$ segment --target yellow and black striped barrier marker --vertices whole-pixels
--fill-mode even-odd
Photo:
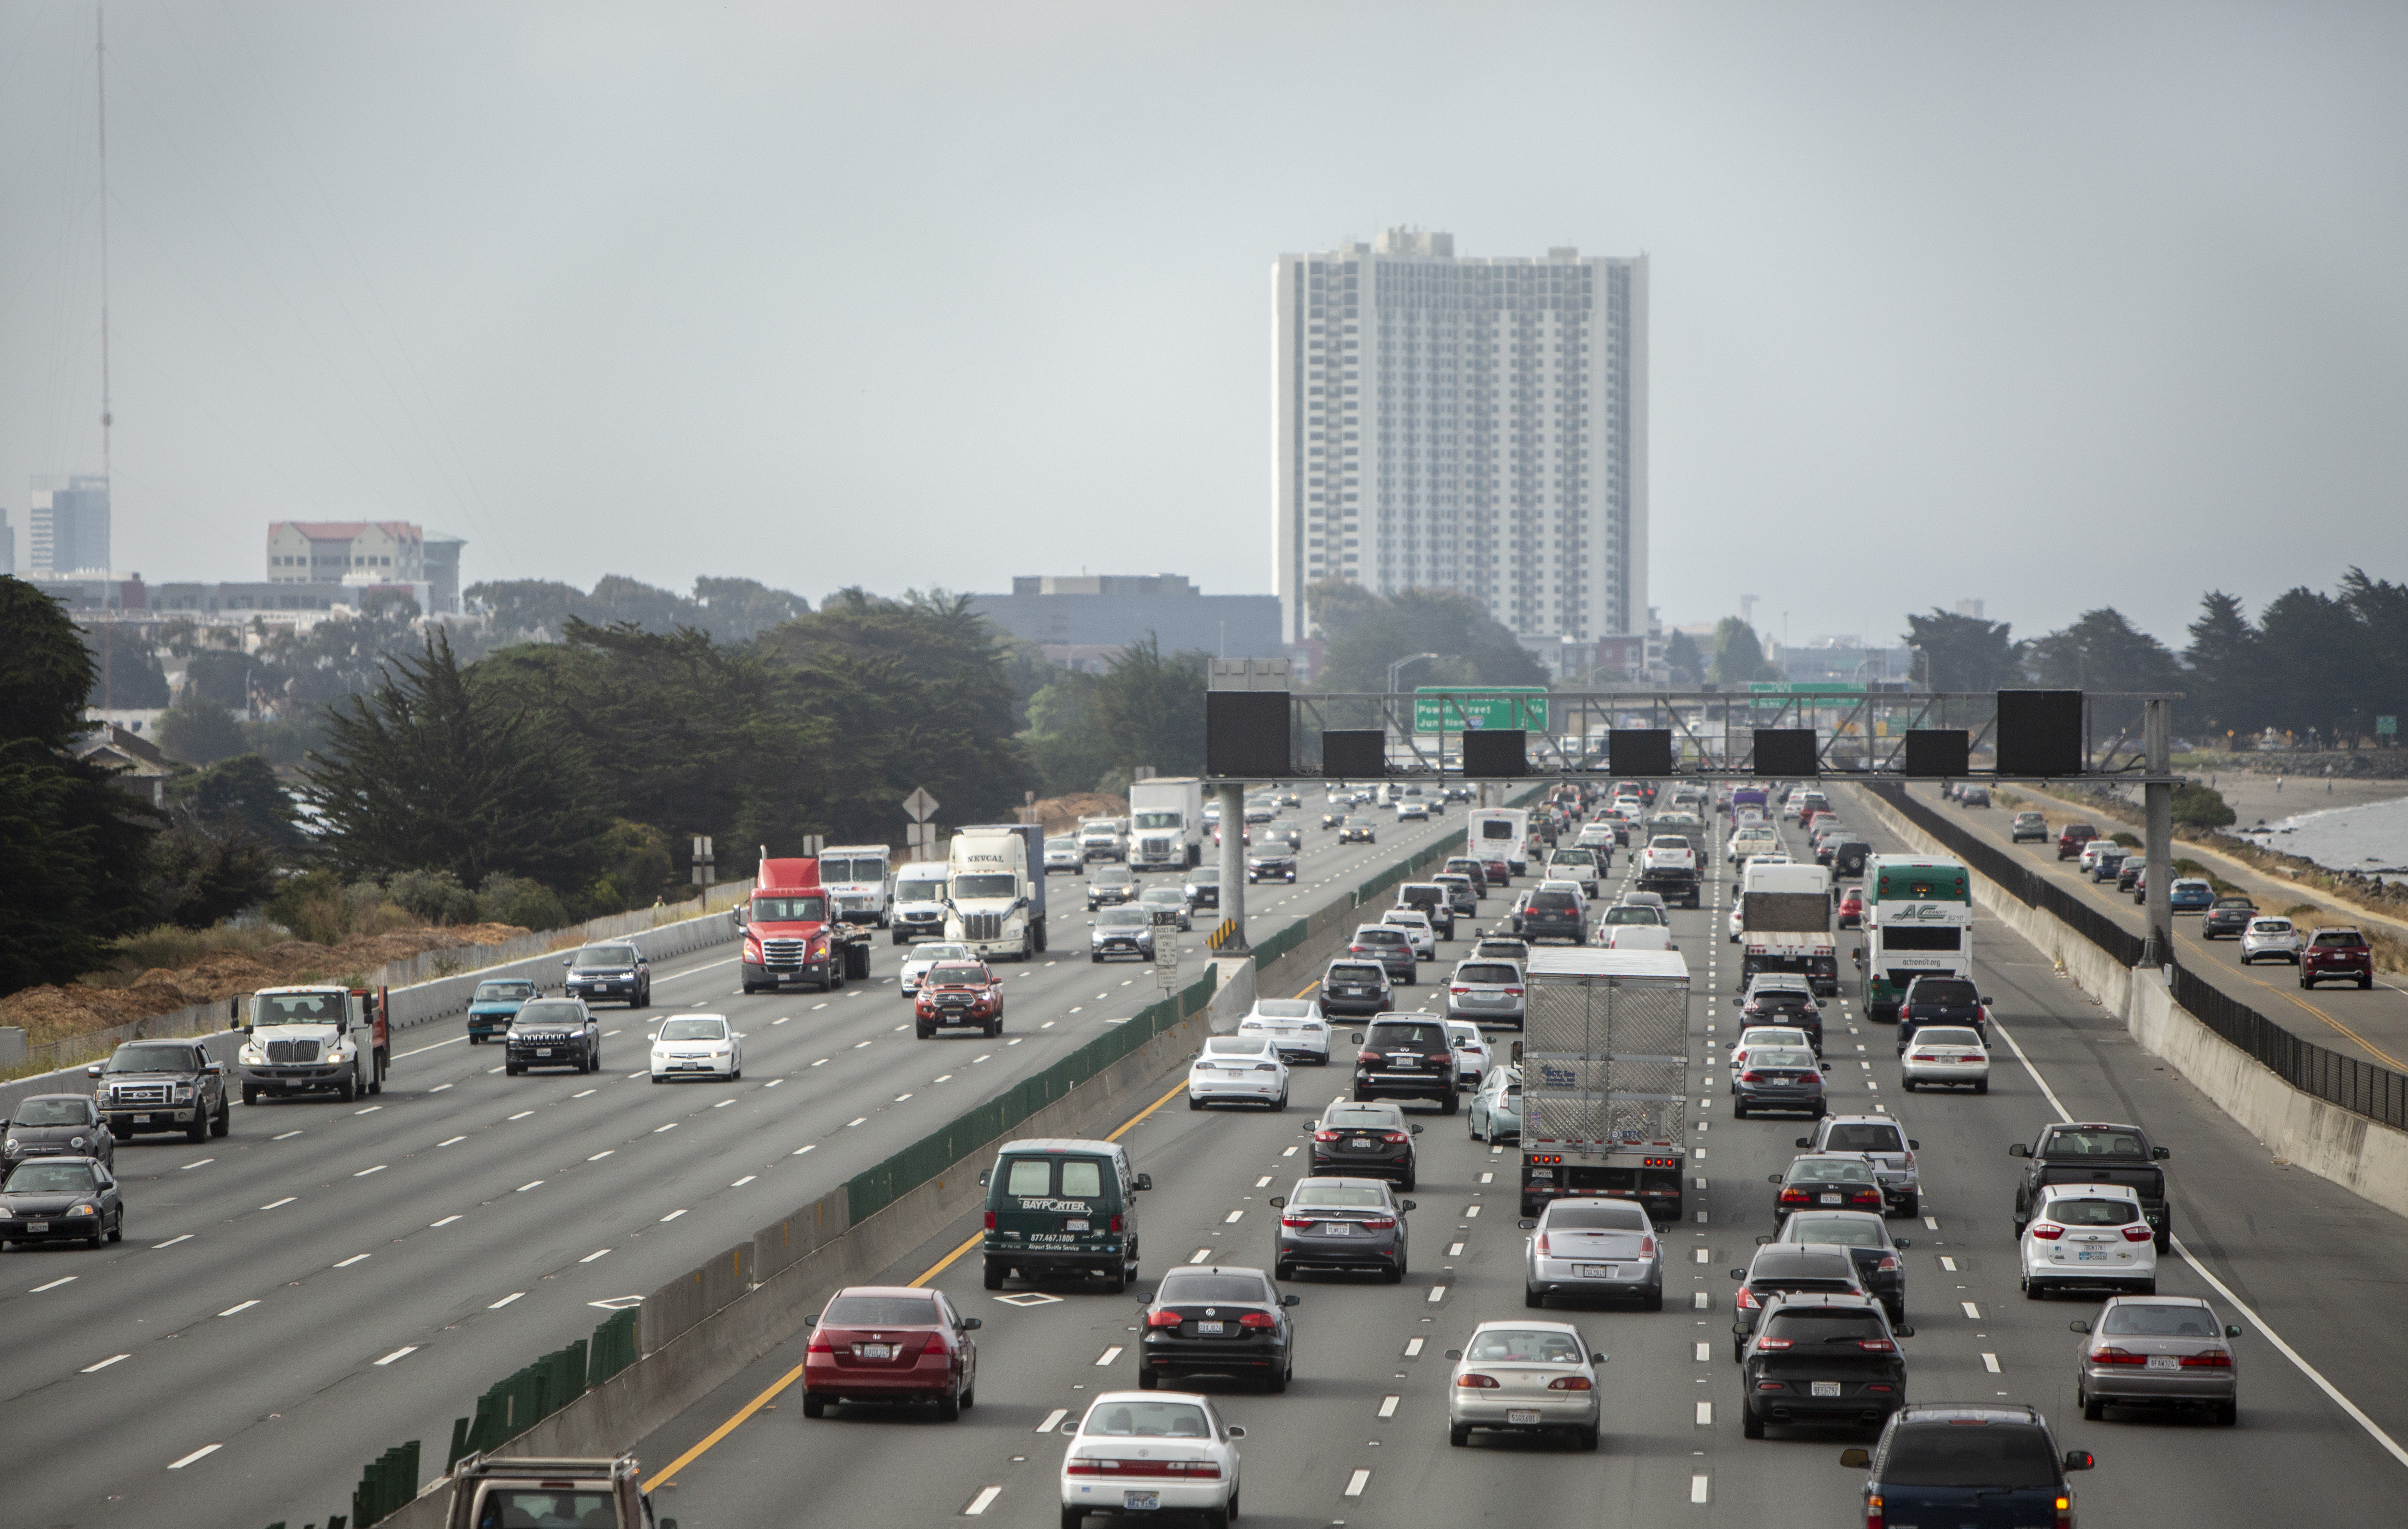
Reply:
[[[1233,920],[1224,919],[1209,936],[1208,943],[1210,949],[1217,951],[1239,937],[1238,928]]]

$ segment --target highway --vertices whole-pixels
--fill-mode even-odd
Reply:
[[[1053,879],[1052,951],[1025,967],[1008,965],[1006,1035],[915,1039],[893,982],[902,951],[880,936],[870,980],[833,993],[740,994],[732,946],[662,965],[650,1012],[603,1008],[604,1070],[503,1076],[499,1050],[466,1045],[460,1021],[403,1031],[385,1093],[346,1107],[327,1097],[236,1107],[230,1136],[199,1144],[150,1136],[119,1146],[128,1236],[110,1248],[13,1249],[0,1260],[0,1432],[8,1439],[7,1524],[301,1523],[347,1506],[363,1465],[393,1444],[422,1439],[429,1474],[440,1467],[452,1425],[483,1389],[543,1352],[588,1335],[609,1308],[652,1291],[1160,997],[1151,965],[1089,963],[1082,878]],[[1258,939],[1425,843],[1465,831],[1460,807],[1427,824],[1384,824],[1379,844],[1340,848],[1321,829],[1318,795],[1294,815],[1308,825],[1301,885],[1250,887],[1250,928]],[[647,1029],[677,1011],[725,1012],[747,1037],[741,1081],[649,1084]],[[1181,942],[1188,979],[1202,965],[1210,911]]]
[[[2408,1252],[2408,1226],[2337,1188],[2276,1163],[2189,1087],[2159,1068],[2032,950],[1985,917],[1977,922],[1977,971],[2004,1033],[1986,1097],[1900,1093],[1890,1035],[1842,1007],[1830,1033],[1835,1109],[1887,1108],[1920,1140],[1927,1221],[1893,1223],[1910,1240],[1911,1398],[2027,1401],[2049,1415],[2064,1447],[2095,1450],[2100,1468],[2073,1479],[2088,1524],[2284,1522],[2303,1507],[2333,1522],[2389,1522],[2408,1462],[2370,1430],[2408,1440],[2401,1331],[2389,1305]],[[1444,1443],[1445,1350],[1481,1321],[1522,1314],[1513,1156],[1468,1139],[1459,1116],[1425,1111],[1412,1274],[1403,1286],[1309,1275],[1283,1287],[1301,1294],[1297,1380],[1285,1395],[1229,1394],[1226,1413],[1244,1426],[1244,1522],[1281,1526],[1641,1523],[1861,1524],[1858,1473],[1837,1464],[1856,1435],[1799,1429],[1744,1441],[1727,1336],[1733,1268],[1772,1227],[1766,1178],[1788,1164],[1802,1120],[1731,1120],[1720,1077],[1700,1071],[1699,1221],[1674,1228],[1666,1309],[1556,1307],[1605,1350],[1606,1441],[1599,1452],[1481,1439],[1459,1450]],[[982,1322],[978,1406],[950,1425],[921,1412],[846,1409],[806,1422],[789,1375],[802,1359],[799,1336],[637,1447],[661,1512],[688,1529],[810,1522],[926,1524],[966,1517],[1025,1529],[1057,1523],[1058,1425],[1097,1391],[1131,1385],[1138,1299],[1055,1288],[1047,1301],[981,1290],[968,1216],[882,1276],[932,1281]],[[2079,1299],[2030,1302],[2018,1293],[2010,1217],[2014,1163],[2004,1150],[2059,1114],[2136,1121],[2171,1146],[2174,1227],[2184,1256],[2162,1265],[2161,1290],[2207,1295],[2241,1324],[2242,1418],[2236,1429],[2116,1412],[2086,1423],[2073,1406],[2070,1321],[2094,1308]],[[1164,1077],[1163,1101],[1125,1129],[1137,1164],[1157,1185],[1144,1207],[1147,1245],[1213,1262],[1267,1266],[1273,1226],[1267,1202],[1297,1177],[1305,1119],[1346,1085],[1336,1067],[1297,1070],[1290,1113],[1189,1112]],[[1690,1035],[1701,1063],[1727,1035],[1736,972],[1719,923],[1730,885],[1717,875],[1704,909],[1672,915],[1698,981]]]

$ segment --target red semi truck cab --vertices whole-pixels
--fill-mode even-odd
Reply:
[[[809,983],[823,993],[841,986],[849,979],[868,977],[868,945],[865,930],[831,917],[833,900],[823,889],[815,858],[778,858],[762,856],[752,898],[738,912],[742,942],[741,982],[743,992],[776,991],[787,984]]]

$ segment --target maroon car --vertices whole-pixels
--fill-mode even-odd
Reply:
[[[2085,845],[2100,836],[2100,832],[2096,826],[2088,823],[2069,823],[2061,829],[2057,840],[2057,860],[2078,859]]]
[[[2354,979],[2361,990],[2373,986],[2372,950],[2360,930],[2346,926],[2329,926],[2313,929],[2300,950],[2299,982],[2301,988],[2311,988],[2323,981]]]
[[[943,1420],[955,1421],[963,1408],[974,1406],[977,1353],[968,1333],[982,1326],[980,1319],[959,1317],[942,1292],[901,1286],[855,1286],[838,1291],[818,1317],[805,1319],[811,1330],[802,1380],[804,1416],[821,1419],[831,1403],[934,1402]]]

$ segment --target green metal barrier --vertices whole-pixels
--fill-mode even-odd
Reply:
[[[417,1493],[421,1444],[414,1440],[389,1450],[364,1468],[361,1483],[354,1491],[352,1520],[362,1529],[367,1529],[411,1501]]]
[[[589,1342],[586,1386],[589,1390],[596,1387],[632,1364],[639,1357],[638,1350],[638,1312],[633,1308],[614,1312],[596,1327]]]
[[[534,1362],[489,1389],[478,1401],[473,1416],[455,1420],[446,1467],[447,1474],[466,1454],[493,1450],[568,1404],[586,1389],[588,1342],[581,1338]]]

